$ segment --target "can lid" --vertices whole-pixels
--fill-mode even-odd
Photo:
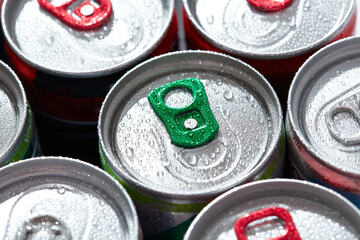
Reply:
[[[359,191],[360,169],[359,159],[360,147],[360,74],[360,37],[353,37],[338,41],[319,51],[307,60],[297,73],[293,81],[289,92],[288,105],[288,117],[293,129],[300,141],[304,144],[305,150],[311,153],[314,159],[321,162],[323,166],[329,167],[336,172],[349,177],[357,182],[357,188]]]
[[[226,52],[237,56],[262,59],[280,59],[292,57],[316,50],[333,40],[339,35],[348,23],[355,10],[355,0],[346,0],[342,1],[332,0],[325,1],[295,0],[291,1],[285,0],[278,1],[268,0],[250,0],[246,1],[232,0],[228,1],[204,0],[184,0],[184,5],[187,15],[194,26],[201,36],[214,46]],[[265,12],[257,9],[270,9],[274,6],[277,11]]]
[[[5,37],[11,48],[19,57],[31,66],[39,70],[62,76],[92,77],[106,75],[126,69],[151,54],[165,36],[173,16],[174,8],[174,0],[167,1],[163,0],[113,1],[108,0],[94,1],[67,1],[61,5],[62,1],[38,0],[21,0],[16,2],[4,0],[1,19]],[[95,18],[95,28],[83,30],[82,24],[86,27]],[[86,7],[94,8],[94,13],[90,14]],[[75,19],[75,27],[67,24]],[[108,16],[101,16],[112,9]],[[46,11],[43,5],[48,7]]]
[[[0,238],[5,239],[26,239],[31,236],[35,239],[51,239],[55,238],[62,239],[140,239],[140,231],[136,212],[133,204],[125,189],[109,175],[98,168],[84,162],[77,160],[60,157],[43,157],[39,158],[28,159],[11,164],[0,169],[0,187],[2,191],[0,202],[0,209],[3,214],[0,223]]]
[[[10,161],[11,154],[14,154],[24,134],[26,124],[27,112],[27,104],[25,92],[21,83],[16,75],[7,65],[0,61],[0,144],[0,167]]]
[[[360,232],[360,227],[358,223],[360,220],[360,211],[346,199],[339,194],[329,189],[313,183],[298,180],[282,179],[276,179],[272,180],[266,180],[249,183],[233,189],[220,196],[213,201],[202,210],[192,223],[186,233],[184,239],[189,240],[215,239],[217,240],[226,239],[230,240],[247,239],[322,239],[326,236],[340,236],[345,239],[358,239]],[[245,229],[240,227],[246,225]]]
[[[267,81],[255,70],[245,63],[226,55],[202,51],[185,51],[166,54],[149,60],[132,69],[117,82],[106,97],[101,110],[98,124],[100,144],[105,157],[113,171],[123,182],[136,190],[153,197],[169,199],[187,199],[192,198],[200,200],[215,196],[234,186],[258,178],[268,167],[278,149],[283,127],[281,108],[277,96]],[[212,140],[195,147],[181,146],[173,143],[165,125],[151,106],[147,97],[149,92],[180,80],[198,78],[206,93],[209,104],[200,104],[195,109],[194,117],[189,117],[188,113],[174,115],[175,120],[185,133],[184,120],[194,118],[204,127],[206,121],[203,112],[212,112],[219,126],[218,132]],[[169,90],[163,100],[169,108],[188,110],[186,106],[193,106],[194,93],[183,88]],[[205,130],[199,127],[194,130]]]

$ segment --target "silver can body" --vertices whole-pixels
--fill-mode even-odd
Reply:
[[[245,227],[246,231],[245,235],[246,239],[275,239],[283,237],[287,232],[287,224],[292,222],[291,226],[298,233],[287,239],[340,239],[359,239],[360,233],[359,220],[360,222],[360,211],[350,202],[339,194],[320,185],[304,181],[285,179],[275,179],[273,180],[266,180],[253,183],[249,183],[231,190],[220,196],[208,205],[197,217],[193,222],[186,234],[184,239],[189,240],[211,240],[238,239],[236,234],[240,234],[234,229],[239,219],[245,219],[249,217],[254,217],[254,219],[250,220]],[[280,217],[273,214],[266,214],[267,209],[280,209],[288,213],[291,217],[284,220]],[[253,216],[254,213],[259,214],[260,217]]]
[[[121,185],[105,172],[98,168],[78,160],[60,157],[44,157],[29,159],[6,166],[0,170],[0,187],[3,193],[0,198],[0,206],[2,214],[0,221],[0,238],[5,239],[26,239],[30,238],[53,239],[123,239],[141,240],[142,237],[135,208],[130,198]]]
[[[180,223],[189,224],[191,220],[209,201],[232,187],[251,181],[282,176],[285,148],[284,132],[281,108],[276,95],[266,80],[255,70],[246,64],[226,55],[202,51],[182,51],[163,55],[149,60],[135,67],[116,83],[107,96],[101,110],[98,126],[101,158],[104,168],[115,176],[127,188],[141,212],[140,216],[145,235],[151,235],[174,231]],[[197,78],[203,84],[209,103],[210,109],[219,123],[219,131],[212,141],[197,147],[183,147],[173,144],[165,127],[150,105],[147,96],[154,88],[188,78]],[[168,92],[165,99],[166,105],[176,109],[180,109],[196,100],[191,92],[179,88]]]
[[[37,133],[31,108],[28,102],[22,85],[15,73],[4,63],[0,62],[0,127],[0,166],[3,166],[13,162],[32,157],[41,156],[41,151]]]
[[[360,38],[354,37],[336,42],[324,48],[312,56],[301,68],[295,77],[289,92],[288,111],[286,122],[286,128],[289,146],[289,154],[292,161],[294,173],[300,178],[320,183],[338,191],[348,198],[359,207],[360,203],[360,175],[358,129],[358,107],[359,101],[358,97],[360,78],[358,77],[360,53],[357,49],[360,44]]]

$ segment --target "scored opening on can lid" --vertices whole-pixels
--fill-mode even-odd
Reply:
[[[352,204],[338,193],[317,184],[298,180],[284,179],[275,179],[271,180],[266,180],[249,183],[233,189],[221,195],[205,207],[195,219],[190,226],[184,238],[186,240],[219,239],[237,240],[235,233],[234,224],[241,218],[248,217],[257,212],[258,221],[248,225],[246,229],[246,234],[249,239],[276,239],[284,234],[286,221],[291,219],[292,223],[291,228],[296,229],[302,239],[322,239],[326,236],[340,236],[345,239],[357,239],[360,233],[360,227],[358,223],[360,220],[360,211]],[[272,214],[272,218],[263,212],[270,209],[276,210],[280,208],[290,214],[290,219],[281,220]],[[291,237],[288,239],[295,239],[295,237]]]
[[[163,55],[149,60],[132,69],[117,82],[106,97],[100,112],[98,128],[100,147],[104,157],[117,177],[128,186],[151,196],[161,196],[166,199],[189,199],[189,197],[200,200],[215,196],[236,185],[259,178],[272,163],[280,144],[283,127],[282,112],[277,96],[267,81],[255,70],[248,65],[227,55],[203,51],[183,51]],[[173,144],[165,127],[150,105],[147,96],[150,91],[171,82],[189,78],[199,79],[204,87],[209,103],[210,108],[219,125],[219,130],[214,139],[204,145],[190,148]],[[192,100],[192,95],[180,88],[169,93],[165,103],[175,108],[181,108]],[[202,126],[201,110],[194,110],[198,120],[198,125]]]
[[[185,11],[196,31],[206,40],[214,46],[226,52],[237,56],[264,59],[280,59],[287,58],[303,54],[318,49],[331,41],[337,37],[347,25],[355,12],[355,0],[348,0],[342,1],[332,0],[322,1],[300,0],[295,0],[285,8],[281,10],[273,12],[266,12],[260,11],[255,8],[248,1],[230,0],[232,1],[200,0],[183,0]]]
[[[1,16],[2,26],[6,40],[14,52],[29,65],[39,70],[57,75],[64,76],[92,77],[106,75],[123,70],[148,56],[159,44],[168,30],[174,13],[174,0],[153,0],[123,1],[111,0],[112,11],[108,19],[99,27],[89,30],[77,30],[65,24],[55,16],[41,7],[37,0],[29,0],[12,1],[4,0]],[[78,2],[70,5],[67,10],[74,11],[79,7]]]
[[[0,61],[0,144],[0,166],[6,164],[10,159],[11,155],[15,153],[18,146],[24,135],[26,125],[28,101],[27,103],[25,92],[21,83],[15,73],[6,65]]]
[[[349,182],[338,179],[334,176],[329,179],[340,184],[355,184],[357,191],[359,191],[360,169],[359,158],[360,146],[360,95],[360,37],[352,37],[338,41],[322,49],[308,59],[298,72],[295,77],[290,88],[288,100],[288,119],[291,126],[291,131],[296,135],[302,147],[302,152],[310,154],[312,159],[328,169],[327,171],[320,173],[325,176],[336,173],[349,178]]]
[[[73,159],[61,157],[43,157],[28,159],[8,165],[0,169],[0,187],[2,191],[0,202],[0,207],[2,214],[0,222],[0,239],[13,239],[30,237],[51,239],[55,236],[62,239],[140,239],[141,232],[134,205],[124,188],[109,175],[100,169],[87,163]]]

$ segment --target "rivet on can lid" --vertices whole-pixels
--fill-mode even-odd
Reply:
[[[84,2],[73,10],[73,12],[80,20],[73,17],[71,12],[70,14],[68,11],[69,6],[76,0],[70,0],[66,2],[59,6],[56,6],[47,0],[38,0],[39,5],[54,16],[69,26],[75,29],[80,30],[89,30],[103,25],[105,21],[109,18],[112,11],[112,5],[110,0],[99,0],[99,6],[95,6],[89,1]]]
[[[237,219],[234,225],[234,229],[238,240],[248,240],[245,231],[247,225],[254,221],[262,219],[268,217],[274,216],[278,217],[284,221],[286,225],[285,228],[286,232],[284,235],[273,238],[270,240],[302,240],[297,230],[292,218],[290,214],[286,209],[279,207],[269,207],[265,208],[250,213]]]
[[[264,12],[272,12],[276,11],[283,10],[289,6],[290,6],[293,1],[294,0],[247,0],[249,4],[258,10]]]
[[[152,90],[148,95],[148,99],[154,111],[164,124],[171,139],[172,143],[184,147],[196,147],[204,144],[212,140],[218,132],[219,126],[210,108],[204,87],[200,80],[195,78],[188,78],[169,83]],[[189,89],[193,95],[193,100],[189,105],[182,108],[175,108],[167,106],[164,100],[166,94],[180,88]]]

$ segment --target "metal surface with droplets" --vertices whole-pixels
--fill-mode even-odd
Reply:
[[[225,55],[202,51],[186,51],[168,54],[149,60],[135,68],[118,81],[107,96],[103,104],[99,120],[99,136],[102,149],[113,171],[124,181],[132,187],[157,197],[161,195],[172,198],[189,199],[195,197],[202,199],[206,196],[214,196],[238,184],[259,178],[269,165],[278,149],[282,131],[282,114],[278,100],[273,90],[263,77],[247,65],[235,59]],[[148,102],[147,95],[151,90],[170,82],[186,78],[197,78],[203,83],[210,107],[219,125],[219,132],[213,140],[204,146],[188,149],[171,144],[170,138],[164,126],[156,115]],[[175,106],[183,106],[184,102],[189,102],[189,92],[178,89],[165,100],[168,105]]]
[[[360,91],[360,37],[354,37],[339,41],[328,47],[324,48],[308,60],[299,71],[295,78],[289,93],[288,111],[291,124],[294,131],[304,145],[304,150],[308,151],[323,165],[332,169],[342,175],[353,179],[351,184],[359,191],[360,173],[360,159],[359,155],[360,149],[360,99],[359,95]],[[347,181],[340,181],[339,183],[348,185]],[[330,172],[324,172],[326,176]],[[332,181],[338,181],[334,177]]]
[[[283,58],[300,54],[318,48],[334,39],[342,30],[346,25],[355,10],[355,0],[345,0],[341,1],[335,0],[295,0],[286,8],[280,11],[265,13],[254,8],[247,1],[229,0],[231,1],[201,0],[184,0],[185,11],[198,31],[210,42],[215,46],[227,52],[241,56],[264,58]]]
[[[56,239],[89,239],[139,239],[140,233],[137,216],[132,202],[125,191],[116,181],[101,170],[91,165],[74,159],[50,157],[28,159],[9,165],[0,170],[0,210],[2,214],[0,220],[0,239]]]
[[[1,62],[0,65],[0,166],[5,164],[8,159],[15,151],[17,146],[21,140],[25,126],[26,122],[27,112],[27,103],[25,93],[21,83],[11,69]]]
[[[47,72],[60,75],[84,75],[88,76],[103,75],[122,70],[150,54],[158,44],[167,30],[173,15],[174,7],[174,1],[157,0],[153,1],[147,0],[127,1],[111,0],[113,11],[108,21],[100,27],[86,31],[78,31],[66,25],[40,7],[37,0],[5,1],[3,5],[2,18],[2,26],[7,40],[14,51],[24,60],[32,66]]]
[[[248,184],[242,186],[234,189],[222,195],[207,206],[197,217],[193,222],[184,238],[186,240],[236,240],[235,232],[233,227],[235,222],[238,218],[255,211],[269,207],[280,207],[287,210],[290,214],[296,228],[300,235],[301,239],[312,240],[333,239],[355,240],[360,238],[360,225],[356,223],[360,222],[360,214],[359,210],[343,197],[328,189],[312,183],[297,180],[281,179],[275,180],[266,180]],[[246,229],[247,238],[250,240],[261,239],[272,239],[275,237],[279,237],[285,233],[284,221],[276,217],[265,217],[248,225]]]

